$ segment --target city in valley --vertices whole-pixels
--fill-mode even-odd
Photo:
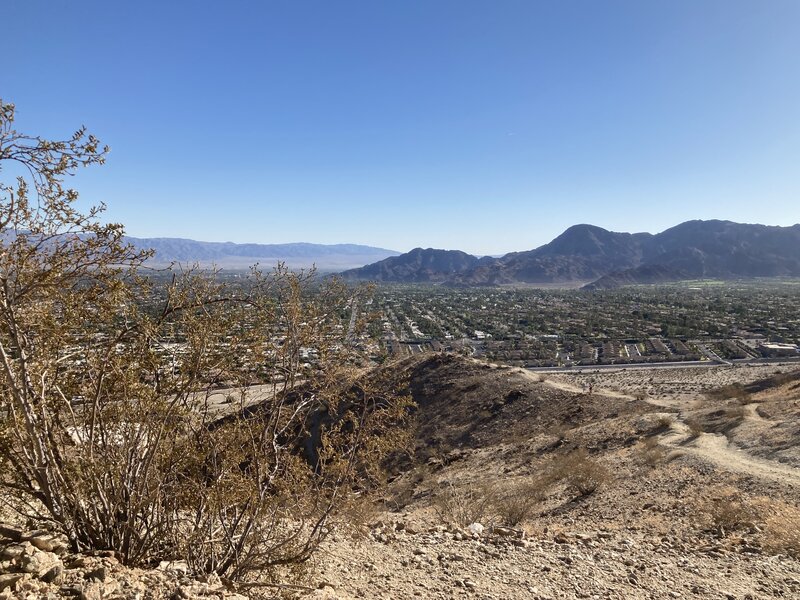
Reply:
[[[638,286],[614,290],[459,288],[411,285],[381,285],[375,288],[373,297],[359,305],[361,317],[369,320],[366,336],[373,355],[397,357],[450,350],[500,363],[537,369],[614,368],[642,365],[654,367],[702,366],[800,360],[800,280],[770,280],[733,282],[700,281],[661,286]]]

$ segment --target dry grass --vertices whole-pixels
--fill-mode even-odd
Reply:
[[[382,514],[382,507],[368,494],[354,495],[346,499],[336,512],[337,522],[342,531],[352,539],[357,540],[365,539]]]
[[[498,492],[496,486],[484,482],[474,483],[468,486],[456,486],[450,482],[444,482],[434,496],[433,501],[433,508],[440,520],[444,523],[465,527],[473,523],[483,521],[493,513],[493,507],[497,504]]]
[[[544,477],[538,477],[511,486],[498,495],[493,506],[494,511],[503,524],[512,527],[516,526],[531,519],[534,515],[539,505],[547,498],[550,482]]]
[[[800,507],[781,500],[762,496],[756,498],[748,497],[733,487],[723,487],[713,490],[713,496],[699,501],[698,513],[700,526],[707,530],[712,530],[721,538],[736,532],[742,533],[748,536],[750,543],[761,546],[766,553],[777,555],[781,554],[800,558]]]
[[[732,532],[750,529],[754,527],[759,520],[757,508],[736,490],[724,489],[719,491],[709,499],[701,503],[698,512],[701,517],[701,522],[704,527],[714,530],[721,538]]]
[[[730,421],[739,421],[744,420],[747,413],[747,411],[743,404],[726,409],[725,414],[726,419]]]
[[[760,517],[763,531],[762,538],[762,547],[770,554],[782,554],[800,558],[800,507],[770,498],[761,498],[753,503]]]
[[[665,449],[659,445],[657,438],[653,437],[649,437],[638,445],[635,452],[639,461],[649,467],[654,468],[666,461],[667,454]]]
[[[656,425],[656,431],[661,432],[668,430],[672,427],[675,422],[675,418],[671,415],[663,415],[658,418]]]
[[[568,490],[578,497],[584,497],[590,495],[610,480],[610,474],[606,468],[589,458],[585,449],[581,448],[556,458],[552,462],[546,474],[549,481],[565,483]]]
[[[750,402],[750,394],[741,383],[732,383],[707,392],[705,395],[706,399],[713,401],[722,401],[736,398],[743,404]]]
[[[692,437],[698,437],[705,432],[703,423],[696,417],[689,417],[684,420],[684,422],[687,426]]]

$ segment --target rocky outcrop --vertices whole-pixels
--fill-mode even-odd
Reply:
[[[7,524],[0,524],[0,600],[67,598],[82,600],[114,600],[170,598],[189,600],[193,599],[246,600],[247,597],[225,586],[220,578],[214,575],[200,579],[190,578],[185,562],[163,563],[157,569],[145,570],[125,567],[118,561],[113,552],[99,552],[91,554],[71,554],[65,539],[44,531],[27,532]]]

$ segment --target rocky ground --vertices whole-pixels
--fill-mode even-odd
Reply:
[[[180,563],[144,570],[122,568],[111,553],[88,556],[67,553],[64,543],[45,534],[9,527],[0,530],[0,599],[64,597],[89,598],[194,598],[281,597],[349,600],[353,598],[708,598],[731,599],[800,598],[800,465],[796,462],[800,419],[800,375],[742,368],[709,373],[710,369],[548,376],[446,356],[410,359],[393,367],[417,403],[415,453],[392,463],[390,486],[345,517],[352,526],[336,528],[294,588],[233,588],[216,578],[192,579]],[[733,383],[741,386],[716,397],[713,390]],[[587,478],[598,485],[580,490]],[[592,394],[585,392],[591,376]]]
[[[417,465],[393,482],[383,506],[389,507],[365,540],[331,539],[320,556],[318,578],[333,583],[343,598],[664,598],[800,598],[800,469],[772,453],[750,451],[761,448],[797,449],[795,380],[768,383],[747,397],[749,403],[770,404],[769,420],[748,408],[741,419],[737,411],[726,431],[691,431],[685,420],[741,406],[737,398],[709,400],[705,394],[723,385],[755,383],[775,374],[776,367],[668,372],[655,370],[591,376],[593,394],[583,393],[588,381],[574,376],[553,376],[445,359],[414,366],[411,389],[421,409]],[[526,517],[512,527],[506,526],[510,499],[529,492],[552,462],[577,448],[587,449],[589,458],[606,469],[607,478],[594,493],[581,497],[559,482],[531,500]],[[469,494],[494,496],[474,527],[463,521],[465,511],[442,505],[441,496],[460,492],[469,505]],[[748,431],[756,414],[758,433]],[[751,447],[738,444],[746,437]]]
[[[800,567],[796,561],[762,556],[760,550],[743,545],[738,548],[712,539],[699,546],[696,540],[677,531],[660,534],[629,528],[590,529],[588,523],[551,534],[543,531],[528,537],[523,531],[504,528],[470,530],[437,526],[419,533],[410,533],[405,523],[401,521],[374,530],[369,540],[356,544],[334,544],[329,551],[325,573],[336,573],[337,589],[343,590],[341,597],[380,598],[443,598],[463,597],[493,599],[514,598],[548,599],[565,598],[796,598],[800,593]]]
[[[43,531],[28,531],[5,524],[0,526],[0,600],[21,599],[73,598],[81,600],[173,598],[177,599],[212,598],[231,600],[245,600],[246,597],[226,587],[218,577],[211,576],[200,579],[189,577],[184,563],[162,563],[158,568],[150,570],[133,569],[122,566],[112,552],[103,552],[92,555],[68,553],[66,541]]]

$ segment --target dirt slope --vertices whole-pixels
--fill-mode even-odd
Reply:
[[[450,355],[407,361],[397,368],[410,378],[409,389],[417,403],[416,455],[378,503],[367,538],[356,542],[343,535],[332,541],[318,567],[318,577],[336,586],[330,597],[391,598],[775,598],[800,598],[800,476],[794,465],[776,460],[796,448],[794,381],[762,382],[764,373],[726,371],[724,383],[752,384],[746,404],[711,399],[705,394],[721,382],[700,381],[701,374],[691,374],[679,397],[658,387],[658,378],[680,376],[646,371],[624,374],[625,386],[592,373],[592,394],[587,394],[589,379],[541,376],[516,369],[499,368]],[[605,478],[595,492],[582,497],[563,479],[545,484],[543,476],[575,449],[584,449],[588,460],[604,469]],[[508,510],[513,500],[530,499],[525,518],[508,528]],[[744,407],[731,424],[721,423],[718,411]],[[461,518],[469,508],[483,527],[468,528]],[[695,432],[697,418],[709,430]]]

